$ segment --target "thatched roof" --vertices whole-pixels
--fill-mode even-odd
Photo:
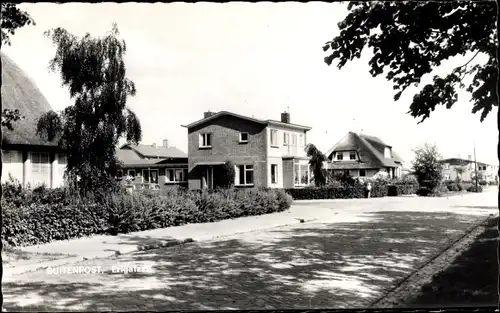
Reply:
[[[120,151],[122,150],[130,149],[139,154],[140,158],[188,158],[188,155],[179,149],[175,147],[168,147],[158,146],[154,147],[150,145],[136,145],[126,144],[121,147]],[[126,160],[130,160],[131,154],[127,152],[121,152],[120,156]],[[136,157],[131,159],[137,159]]]
[[[1,51],[2,74],[1,97],[3,109],[8,109],[13,110],[18,109],[24,118],[13,123],[14,130],[10,131],[5,127],[2,128],[3,134],[3,145],[24,145],[47,146],[55,147],[58,144],[43,139],[36,134],[36,126],[39,118],[45,113],[51,110],[51,106],[32,80],[28,76],[16,63]]]
[[[376,137],[363,135],[359,135],[353,132],[349,132],[326,153],[327,158],[332,162],[329,166],[329,168],[336,169],[364,169],[386,167],[397,167],[403,160],[392,150],[392,158],[388,158],[384,157],[384,147],[392,147],[384,143],[383,141]],[[333,160],[333,153],[343,151],[357,151],[359,156],[359,161],[339,161]]]

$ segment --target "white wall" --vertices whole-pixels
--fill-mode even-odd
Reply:
[[[1,179],[1,182],[7,182],[9,179],[9,174],[21,183],[23,182],[23,159],[21,151],[9,150],[4,150],[2,155],[3,159],[3,167]]]
[[[307,143],[307,135],[305,131],[291,129],[283,127],[273,125],[273,126],[266,126],[267,146],[268,156],[271,157],[293,156],[302,157],[306,157],[306,153],[304,150]],[[271,146],[271,129],[277,130],[277,147]],[[290,140],[290,144],[285,146],[284,143],[284,133],[288,133]],[[297,139],[295,146],[293,146],[293,135],[295,135]],[[301,143],[300,135],[304,136]]]

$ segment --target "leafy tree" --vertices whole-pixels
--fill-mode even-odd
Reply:
[[[216,187],[223,188],[229,188],[233,186],[234,185],[235,177],[235,170],[234,165],[231,161],[227,161],[222,165],[214,169],[214,184]]]
[[[126,51],[126,43],[118,38],[119,32],[115,24],[110,32],[102,38],[92,38],[88,33],[81,39],[60,28],[50,30],[45,33],[56,47],[56,53],[50,64],[50,70],[60,72],[63,86],[67,86],[74,103],[61,112],[50,111],[40,118],[37,127],[38,133],[50,140],[56,139],[61,147],[67,151],[68,157],[66,174],[70,183],[84,192],[89,190],[106,189],[116,183],[114,179],[119,168],[119,164],[115,154],[115,148],[120,138],[125,137],[128,142],[137,144],[141,138],[141,125],[136,115],[126,107],[127,97],[136,95],[135,84],[126,77],[126,69],[123,57]]]
[[[426,85],[413,97],[409,112],[413,117],[421,119],[419,123],[424,121],[437,106],[442,105],[449,109],[458,101],[457,89],[464,89],[471,95],[472,113],[481,112],[480,120],[483,121],[494,106],[498,106],[500,95],[498,80],[500,73],[498,62],[500,51],[497,26],[497,18],[500,14],[500,6],[494,1],[418,1],[368,2],[354,1],[349,3],[347,16],[338,25],[341,33],[323,46],[323,50],[328,53],[324,61],[329,65],[336,61],[339,69],[343,68],[347,62],[360,57],[364,47],[372,48],[373,54],[369,63],[371,76],[377,76],[384,73],[387,80],[393,83],[395,101],[399,100],[402,93],[410,86],[418,87],[423,76],[430,73],[445,60],[458,55],[464,55],[469,52],[474,54],[469,61],[457,67],[445,76],[434,76],[432,83]],[[485,56],[485,62],[481,64],[471,65],[471,61],[479,55]],[[500,110],[496,111],[500,133]],[[467,87],[464,82],[467,77],[473,79]],[[500,140],[497,147],[500,162]],[[497,199],[500,211],[500,190]],[[497,254],[500,255],[500,245]],[[500,224],[497,227],[500,232]]]
[[[312,169],[313,173],[313,180],[316,186],[320,187],[326,185],[327,181],[327,176],[326,169],[323,168],[324,162],[326,162],[327,158],[315,145],[310,143],[306,145],[305,149],[306,155],[310,158],[309,163]]]
[[[465,168],[462,166],[458,166],[454,168],[455,171],[457,175],[457,181],[460,182],[461,182],[461,179],[464,172],[465,172]]]
[[[10,37],[14,35],[16,30],[26,25],[35,25],[34,20],[30,17],[28,13],[19,9],[16,4],[2,2],[0,5],[0,33],[1,31],[0,40],[0,45],[5,45],[3,44],[11,45]],[[2,174],[3,166],[2,153],[1,151],[3,139],[2,127],[6,127],[10,130],[13,129],[12,123],[22,118],[18,110],[10,110],[6,109],[1,111],[2,116],[1,120],[0,135],[0,177]],[[3,261],[2,256],[3,246],[3,242],[0,240],[0,281],[2,280],[3,274]],[[3,212],[0,204],[0,235],[3,233]],[[3,293],[0,284],[0,308],[3,304]],[[1,201],[3,192],[1,184],[0,185],[0,203]]]
[[[434,145],[426,144],[422,147],[414,150],[415,157],[412,163],[412,174],[416,177],[420,187],[425,187],[432,191],[436,189],[440,184],[443,178],[442,173],[442,166],[440,162],[441,156],[438,151],[437,147]]]

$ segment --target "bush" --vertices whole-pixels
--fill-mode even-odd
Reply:
[[[447,180],[443,182],[443,185],[447,187],[448,191],[452,192],[456,192],[461,191],[461,186],[458,182],[451,180]]]
[[[429,188],[425,187],[422,187],[417,189],[416,194],[419,196],[429,196],[432,192]]]
[[[388,196],[393,197],[393,196],[397,196],[399,195],[397,186],[395,185],[389,185],[388,188]]]
[[[22,246],[46,243],[55,240],[62,240],[97,234],[114,234],[183,225],[190,223],[215,222],[224,219],[283,211],[289,208],[293,199],[282,190],[268,189],[221,189],[209,192],[194,192],[181,189],[174,189],[158,192],[143,190],[129,194],[125,192],[117,192],[109,194],[98,202],[93,198],[76,201],[62,190],[52,192],[48,189],[43,189],[49,194],[44,196],[39,192],[38,198],[31,195],[29,191],[15,192],[21,199],[26,194],[32,196],[38,202],[30,204],[23,203],[19,205],[5,200],[4,207],[4,223],[2,239],[13,246]]]
[[[471,187],[467,188],[467,192],[481,192],[483,191],[483,187],[479,185],[476,191],[476,186],[472,185],[474,186],[469,186]]]
[[[484,186],[488,185],[487,181],[485,180],[480,180],[479,183],[479,185]]]

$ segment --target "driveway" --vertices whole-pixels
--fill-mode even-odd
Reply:
[[[4,305],[8,310],[100,310],[253,309],[292,309],[366,307],[463,234],[490,214],[497,214],[495,192],[486,193],[437,199],[410,197],[365,200],[296,202],[292,210],[306,215],[317,209],[323,216],[317,216],[321,223],[309,223],[264,230],[197,242],[183,246],[141,252],[115,257],[84,261],[74,266],[100,267],[103,272],[92,274],[50,274],[45,270],[13,276],[3,283]],[[145,272],[125,273],[112,273],[112,266],[142,267]]]

